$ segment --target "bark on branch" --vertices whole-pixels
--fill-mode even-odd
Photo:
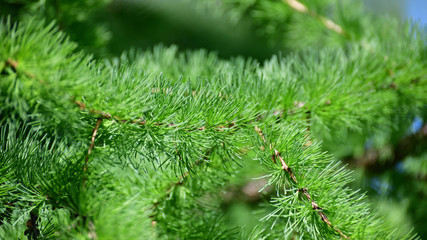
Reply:
[[[328,225],[329,227],[335,231],[341,236],[346,239],[351,239],[340,230],[334,227],[330,221],[325,213],[324,213],[322,208],[318,206],[318,204],[314,201],[309,193],[308,188],[299,188],[298,191],[299,192],[306,196],[307,200],[311,203],[312,209],[316,211],[320,217],[322,221]],[[285,161],[278,150],[274,149],[275,150],[272,149],[272,145],[270,143],[270,151],[275,151],[273,152],[275,153],[271,155],[271,157],[274,163],[277,163],[276,159],[278,158],[280,161],[282,166],[281,168],[285,171],[286,171],[289,176],[296,185],[298,182],[296,177],[293,173],[291,168],[289,166]],[[259,135],[261,140],[266,144],[267,144],[266,139],[262,131],[259,127],[255,126],[255,132]],[[265,151],[265,147],[261,147],[261,151]]]

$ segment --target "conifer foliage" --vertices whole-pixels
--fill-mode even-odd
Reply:
[[[354,174],[332,154],[349,144],[345,139],[350,135],[367,136],[373,133],[406,128],[414,116],[424,116],[427,103],[427,40],[425,31],[413,24],[365,15],[356,2],[342,4],[338,1],[272,1],[234,1],[215,1],[221,7],[218,13],[233,25],[248,21],[260,38],[269,39],[267,43],[285,52],[263,62],[243,57],[223,59],[205,50],[181,52],[175,46],[167,47],[160,45],[149,51],[130,49],[118,57],[93,58],[86,52],[91,44],[84,38],[84,50],[66,36],[69,30],[74,41],[80,41],[68,21],[53,22],[49,3],[27,3],[23,9],[39,12],[39,16],[2,17],[0,28],[0,237],[7,239],[379,239],[416,239],[418,234],[391,227],[372,207],[366,195],[351,186]],[[263,168],[266,185],[259,190],[271,189],[264,203],[258,209],[263,215],[256,227],[249,230],[227,225],[222,206],[225,190],[247,164],[254,161]],[[186,1],[196,4],[200,12],[210,7],[210,1]],[[42,12],[39,7],[47,4]]]

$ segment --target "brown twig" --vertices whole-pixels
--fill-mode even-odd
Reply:
[[[104,118],[98,118],[95,126],[93,130],[91,139],[91,143],[89,147],[88,152],[85,158],[85,164],[83,170],[85,173],[87,170],[88,162],[89,158],[89,154],[90,156],[92,150],[95,146],[95,140],[97,132],[101,123],[103,119]]]
[[[190,173],[190,171],[187,171],[185,172],[179,177],[178,181],[175,182],[171,184],[171,187],[165,192],[168,194],[172,191],[175,186],[177,186],[182,185],[184,180]],[[191,167],[191,168],[200,164],[202,162],[200,161],[199,160],[195,162]]]
[[[9,57],[6,61],[6,66],[10,66],[12,69],[12,70],[16,72],[18,66],[18,62],[10,58]]]
[[[282,169],[286,171],[294,182],[297,183],[297,180],[295,176],[292,171],[292,170],[286,163],[282,157],[280,152],[278,152],[275,148],[274,150],[274,155],[272,155],[272,156],[279,158],[280,161],[282,165]]]
[[[291,169],[286,163],[281,155],[281,153],[275,149],[274,150],[274,154],[271,155],[271,157],[274,163],[277,163],[276,160],[277,157],[280,161],[282,165],[282,169],[286,171],[294,182],[297,183],[297,180]],[[255,131],[260,137],[263,142],[266,143],[266,140],[264,135],[261,129],[257,126],[255,126]],[[273,150],[272,144],[270,144],[270,150]],[[266,149],[263,147],[260,149],[264,151]]]
[[[311,203],[312,209],[316,211],[318,213],[322,220],[324,222],[330,227],[340,234],[340,235],[346,239],[350,239],[351,238],[347,236],[338,229],[334,228],[325,213],[324,213],[322,208],[318,206],[318,204],[312,199],[310,194],[309,193],[307,188],[302,188],[298,189],[298,193],[299,192],[306,196],[307,200]]]
[[[324,213],[322,208],[318,206],[318,204],[313,200],[308,191],[308,188],[301,188],[297,191],[305,195],[309,202],[311,203],[312,209],[316,211],[319,215],[323,222],[324,222],[331,228],[339,234],[344,238],[346,239],[350,239],[351,238],[347,236],[338,229],[334,227],[330,221],[325,213]],[[298,182],[295,175],[293,173],[291,168],[287,165],[280,152],[275,149],[272,148],[272,144],[270,144],[270,150],[274,151],[274,154],[270,155],[274,163],[277,163],[276,158],[280,160],[282,167],[283,170],[286,171],[294,183],[297,184]],[[262,131],[259,127],[255,126],[255,131],[260,137],[263,142],[267,144],[266,139]],[[265,148],[261,146],[261,150],[265,151]],[[306,144],[305,144],[304,146],[310,146]],[[310,144],[311,146],[311,141]]]
[[[124,123],[128,122],[136,124],[143,125],[147,122],[139,120],[130,120],[121,118],[117,116],[115,116],[109,113],[93,109],[92,108],[88,109],[84,103],[76,100],[72,101],[78,106],[80,110],[84,111],[88,111],[89,113],[94,115],[98,115],[100,119],[105,119],[109,120],[113,119],[120,122]]]
[[[145,120],[141,119],[136,120],[132,119],[128,119],[126,118],[113,115],[107,112],[102,111],[90,108],[87,108],[85,104],[82,102],[77,100],[73,100],[73,103],[77,105],[78,106],[80,110],[89,112],[89,113],[97,116],[101,119],[112,120],[114,120],[121,123],[128,123],[140,125],[146,125],[147,123]],[[233,128],[234,131],[238,129],[237,124],[233,122],[226,122],[226,125],[213,126],[212,129],[213,129],[220,132],[224,132],[224,129],[229,129]],[[208,128],[205,126],[191,126],[185,130],[189,132],[194,131],[204,131]],[[177,128],[175,123],[167,123],[157,122],[153,124],[155,125],[153,126],[162,126],[173,127]]]
[[[335,32],[336,33],[346,37],[348,37],[348,35],[343,29],[341,26],[329,19],[313,11],[312,11],[306,6],[300,2],[296,0],[281,0],[295,10],[301,13],[310,15],[311,16],[317,19],[327,28]]]
[[[171,184],[171,188],[169,188],[166,192],[166,193],[170,193],[173,189],[174,186],[182,185],[184,180],[190,173],[190,171],[185,171],[179,178],[179,180]],[[213,148],[210,148],[202,158],[204,158],[196,161],[190,166],[190,169],[194,168],[194,167],[199,165],[202,163],[207,161],[208,160],[208,156],[212,153]],[[182,158],[176,149],[176,153],[177,153],[181,161],[182,159]]]
[[[179,177],[178,181],[171,183],[170,187],[169,189],[165,191],[165,195],[160,198],[163,199],[163,200],[169,197],[174,188],[177,186],[183,185],[184,181],[186,178],[190,173],[190,171],[186,171]],[[155,226],[157,222],[155,218],[155,215],[154,214],[149,216],[152,220],[152,224],[153,228]],[[195,166],[199,165],[205,161],[198,160],[192,164],[190,168],[192,168]],[[158,201],[153,204],[153,208],[156,209],[156,208],[159,203],[159,201]],[[204,160],[206,160],[206,156],[210,154],[211,150],[210,148],[208,151],[208,153],[204,158]],[[180,156],[177,151],[177,153],[180,159],[182,157]]]
[[[186,178],[190,173],[190,171],[186,171],[179,177],[178,181],[171,183],[169,189],[165,191],[166,194],[160,198],[163,200],[170,196],[170,194],[173,190],[175,187],[183,185]],[[214,148],[209,148],[206,153],[202,158],[196,161],[191,165],[190,169],[194,168],[196,166],[200,165],[208,160],[208,156],[212,153],[213,149]],[[155,218],[155,215],[154,214],[149,216],[152,220],[152,225],[154,228],[157,222]],[[153,204],[153,208],[156,209],[156,208],[159,203],[159,201],[158,201]],[[181,157],[179,154],[178,156],[181,158]]]
[[[11,68],[14,72],[18,72],[18,67],[19,65],[18,61],[14,60],[15,59],[8,58],[5,63],[6,66],[10,66]],[[44,84],[47,82],[43,81],[45,80],[39,79],[32,73],[27,71],[22,71],[23,74],[28,77],[34,79],[38,80],[40,83]]]

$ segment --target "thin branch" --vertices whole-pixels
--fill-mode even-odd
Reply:
[[[165,191],[165,195],[161,197],[161,200],[163,200],[170,196],[170,194],[174,189],[176,186],[180,186],[184,184],[184,181],[189,174],[190,174],[190,170],[183,173],[176,182],[171,183],[169,189]],[[209,148],[211,149],[208,149],[205,155],[200,159],[196,161],[191,165],[190,169],[195,168],[193,167],[198,166],[200,165],[208,160],[208,156],[212,154],[213,148]],[[154,228],[157,222],[155,219],[155,215],[154,214],[149,216],[152,220],[152,225]],[[158,201],[153,204],[153,208],[156,209],[160,201]],[[181,156],[179,155],[178,155],[179,157]]]
[[[311,16],[317,19],[321,22],[322,22],[325,27],[333,31],[338,34],[343,36],[348,37],[348,35],[343,29],[341,26],[329,19],[313,11],[312,11],[306,6],[300,2],[296,0],[281,0],[295,10],[301,13],[310,15]]]
[[[213,148],[209,148],[204,156],[202,156],[202,159],[200,159],[194,162],[190,167],[190,169],[192,169],[196,166],[198,166],[207,161],[208,160],[208,156],[210,156],[213,150]],[[184,180],[190,173],[190,171],[185,171],[179,178],[179,180],[171,184],[171,188],[170,188],[165,192],[167,193],[169,193],[173,190],[174,186],[181,185],[182,185]],[[178,151],[176,151],[181,161],[182,159],[180,155],[179,155]]]
[[[162,200],[166,199],[170,194],[176,186],[178,186],[183,185],[184,181],[189,174],[190,174],[190,170],[185,172],[178,178],[179,179],[175,182],[171,183],[170,187],[169,189],[165,191],[165,195],[161,197]],[[196,166],[197,166],[206,161],[198,160],[192,164],[190,168],[191,169]],[[155,219],[155,215],[154,214],[149,216],[149,217],[153,219],[152,221],[152,225],[154,228],[157,222]],[[207,156],[212,152],[212,148],[208,150],[206,155],[202,158],[205,160],[207,160]],[[153,208],[156,209],[160,201],[153,203]],[[182,157],[180,156],[177,151],[177,153],[180,159]]]
[[[351,238],[347,236],[338,229],[334,227],[330,221],[325,213],[324,213],[322,208],[318,206],[318,205],[312,198],[309,193],[308,188],[301,188],[297,191],[305,195],[309,202],[311,203],[312,209],[316,211],[319,215],[323,222],[324,222],[331,228],[339,234],[346,239],[350,239]],[[298,182],[295,175],[293,173],[291,168],[286,163],[281,155],[281,153],[275,149],[272,148],[272,144],[270,144],[270,150],[275,152],[271,156],[272,159],[274,163],[277,163],[276,159],[277,157],[280,161],[282,166],[281,168],[288,173],[288,174],[294,183],[297,184]],[[266,139],[262,131],[259,127],[255,126],[255,131],[260,137],[262,141],[266,144]],[[266,149],[263,147],[260,148],[263,152]],[[307,144],[304,145],[307,146]]]
[[[17,71],[18,63],[17,61],[10,58],[8,58],[6,62],[6,66],[10,66],[12,69],[12,70],[16,72]]]
[[[190,173],[190,171],[188,171],[184,172],[179,178],[178,181],[175,182],[171,184],[171,187],[165,192],[168,194],[172,191],[175,186],[183,185],[184,181],[184,180]],[[198,160],[193,164],[192,164],[190,168],[193,168],[194,166],[198,166],[201,162],[202,161]]]
[[[294,182],[297,183],[296,177],[295,176],[292,171],[292,170],[286,163],[282,157],[280,152],[278,152],[275,148],[274,150],[274,155],[272,155],[272,158],[276,158],[275,157],[279,158],[280,161],[282,165],[282,169],[286,171]]]
[[[143,125],[147,122],[139,120],[132,120],[124,119],[106,112],[101,111],[90,108],[90,109],[87,108],[84,103],[76,100],[72,101],[77,105],[78,105],[79,109],[83,111],[87,111],[91,114],[96,115],[98,115],[100,119],[104,119],[111,120],[113,119],[123,123],[129,122],[135,124]]]
[[[18,72],[18,68],[19,64],[18,61],[11,58],[8,58],[5,63],[5,66],[10,66],[13,71],[17,73]],[[26,71],[22,71],[23,74],[28,77],[34,79],[38,80],[40,83],[44,84],[47,83],[43,80],[36,77],[33,73]]]
[[[282,169],[286,171],[294,182],[297,183],[297,180],[291,169],[286,163],[282,157],[280,152],[275,149],[274,150],[274,154],[271,155],[271,157],[274,163],[278,163],[276,162],[276,158],[280,158],[279,159],[282,165]],[[260,137],[263,142],[266,143],[265,137],[263,134],[262,130],[257,126],[255,126],[255,131]],[[270,150],[273,150],[272,145],[271,143],[270,146]],[[260,149],[264,151],[266,149],[263,147]]]
[[[140,125],[145,125],[147,124],[146,120],[140,119],[136,120],[132,119],[129,119],[113,115],[107,112],[102,111],[90,108],[87,108],[85,104],[82,102],[75,100],[73,100],[73,104],[74,103],[78,106],[80,110],[84,111],[88,111],[89,113],[97,116],[101,119],[112,120],[116,120],[117,122],[124,123],[128,123]],[[237,124],[233,122],[229,123],[228,121],[226,125],[213,126],[212,129],[213,129],[220,132],[224,132],[224,129],[229,129],[231,128],[238,129]],[[185,130],[189,132],[194,131],[204,131],[208,128],[205,126],[190,126]],[[153,126],[162,126],[173,127],[177,128],[175,123],[167,123],[157,122],[153,124],[155,125]]]
[[[313,210],[314,210],[318,213],[322,220],[324,222],[330,227],[340,234],[340,235],[346,239],[350,239],[351,238],[347,236],[338,229],[334,228],[325,213],[324,213],[322,208],[318,206],[318,204],[313,200],[312,199],[310,194],[309,193],[307,188],[301,188],[297,191],[305,195],[307,199],[311,204]]]
[[[93,130],[92,136],[91,139],[91,143],[88,150],[88,153],[85,158],[85,164],[83,170],[85,172],[87,172],[87,168],[88,164],[89,156],[90,155],[92,150],[95,146],[95,140],[97,132],[101,123],[103,119],[102,118],[98,118],[95,126]]]

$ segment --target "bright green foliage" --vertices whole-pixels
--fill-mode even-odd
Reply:
[[[181,52],[175,47],[157,46],[151,51],[130,50],[119,57],[107,59],[94,59],[85,54],[56,27],[35,17],[15,23],[5,17],[0,25],[0,202],[0,237],[12,239],[173,239],[338,239],[413,239],[418,235],[397,229],[372,209],[369,201],[363,193],[351,187],[354,175],[335,158],[357,151],[345,139],[353,139],[356,146],[364,143],[369,136],[379,132],[391,138],[397,132],[402,137],[414,116],[424,116],[427,102],[427,60],[426,33],[417,27],[386,20],[361,16],[361,9],[346,15],[353,6],[348,3],[338,5],[333,1],[313,1],[308,15],[297,11],[284,1],[224,1],[221,12],[237,19],[248,17],[255,27],[266,26],[263,34],[283,50],[298,49],[293,53],[272,57],[263,63],[241,57],[225,60],[205,50]],[[263,169],[267,181],[263,189],[273,188],[269,198],[259,209],[264,215],[253,231],[227,225],[222,208],[224,191],[250,160],[256,160]],[[410,174],[425,177],[425,161],[409,158],[403,168]],[[321,20],[327,17],[333,19],[345,29],[345,33],[330,30]],[[302,41],[304,31],[298,31],[307,24],[315,31]],[[385,30],[379,32],[378,27],[386,25]],[[29,3],[28,9],[38,9]]]

